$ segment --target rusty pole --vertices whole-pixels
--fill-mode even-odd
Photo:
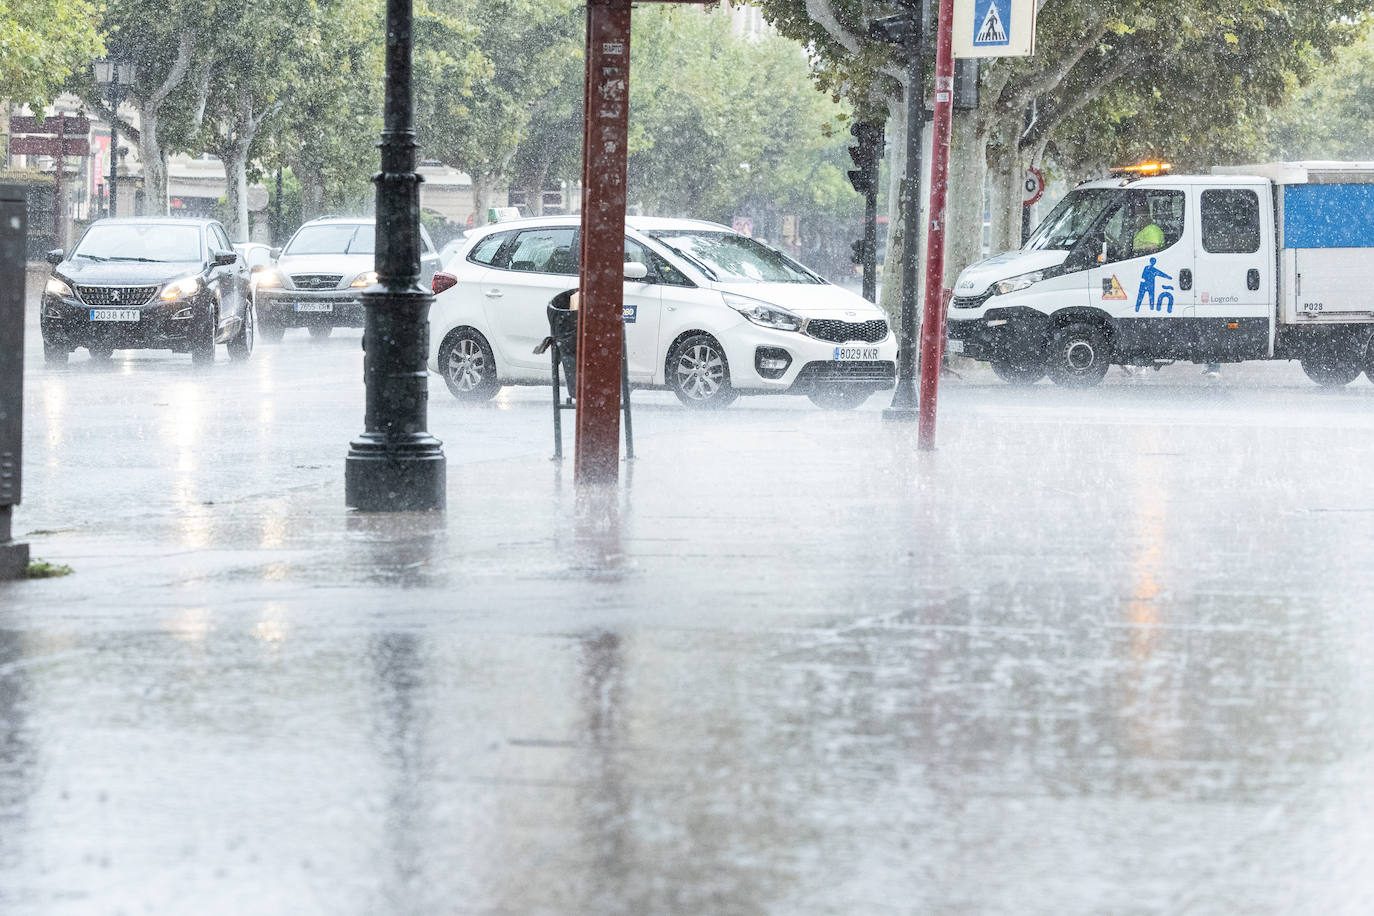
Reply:
[[[628,122],[628,95],[631,0],[588,0],[587,13],[584,156],[583,160],[580,265],[580,310],[577,347],[575,480],[578,484],[615,482],[618,478],[624,272],[624,248]]]
[[[952,48],[953,0],[939,0],[932,161],[924,302],[921,336],[918,447],[926,451],[934,448],[939,375],[945,334],[944,285],[945,224],[953,98],[954,70]]]

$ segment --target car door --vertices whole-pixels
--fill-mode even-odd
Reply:
[[[1196,340],[1192,278],[1194,267],[1193,222],[1187,218],[1187,192],[1177,189],[1147,187],[1128,189],[1106,214],[1092,236],[1090,253],[1096,254],[1089,269],[1089,304],[1115,317],[1117,357],[1147,359],[1187,357],[1194,351]]]
[[[1213,362],[1257,358],[1268,353],[1269,317],[1273,307],[1272,264],[1266,265],[1263,253],[1273,249],[1266,243],[1273,222],[1261,219],[1261,196],[1254,186],[1226,185],[1204,189],[1198,197],[1200,240],[1196,256],[1197,317],[1199,357]]]
[[[210,279],[220,304],[220,321],[222,326],[228,319],[239,317],[243,311],[245,299],[245,288],[247,284],[246,269],[243,259],[232,246],[223,227],[217,223],[210,223],[208,227],[208,238],[210,253]],[[216,257],[224,253],[235,254],[236,262],[230,265],[218,265],[214,263]]]
[[[663,283],[656,265],[656,259],[642,243],[627,237],[625,243],[624,262],[644,265],[646,276],[642,279],[626,279],[624,286],[624,315],[628,370],[631,380],[638,383],[651,384],[654,380],[655,371],[663,355],[660,351],[659,330],[662,315]]]
[[[521,230],[512,242],[503,247],[496,261],[480,278],[478,284],[488,325],[492,330],[491,346],[497,351],[498,361],[508,366],[524,370],[548,371],[547,357],[532,352],[550,334],[546,308],[553,296],[578,286],[577,229],[571,225],[554,225]]]

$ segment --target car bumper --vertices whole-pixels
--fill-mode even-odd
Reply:
[[[964,318],[951,310],[946,323],[948,344],[947,351],[982,361],[1015,361],[1020,357],[1042,353],[1048,328],[1048,319],[1043,313],[1027,308],[992,308],[984,311],[976,317]]]
[[[276,288],[267,289],[259,288],[254,295],[259,320],[287,328],[320,326],[341,327],[363,327],[365,310],[363,309],[361,289],[310,291]]]
[[[78,300],[44,295],[39,323],[45,344],[69,348],[86,347],[106,347],[116,349],[187,349],[194,318],[202,305],[197,301],[159,302],[138,307],[138,321],[95,321],[91,320],[92,307]]]
[[[805,394],[823,387],[860,385],[877,389],[891,388],[895,381],[897,348],[895,336],[891,332],[881,341],[836,343],[811,337],[805,334],[763,328],[746,322],[723,335],[732,386],[741,391]]]

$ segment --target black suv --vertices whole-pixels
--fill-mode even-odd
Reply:
[[[101,219],[90,225],[70,254],[54,249],[46,259],[55,266],[41,300],[41,327],[47,363],[64,364],[72,350],[85,346],[94,360],[108,360],[115,349],[146,348],[190,352],[194,363],[213,363],[216,343],[226,343],[232,359],[246,359],[251,354],[256,334],[248,265],[233,247],[223,227],[216,221],[166,218]]]

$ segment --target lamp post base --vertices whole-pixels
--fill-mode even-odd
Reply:
[[[915,421],[919,415],[917,393],[914,378],[899,378],[896,383],[891,405],[883,411],[883,419],[889,421],[908,422]]]
[[[446,505],[446,461],[439,441],[429,436],[399,444],[386,442],[382,437],[371,438],[366,435],[351,443],[345,466],[346,507],[364,512],[443,511]]]

